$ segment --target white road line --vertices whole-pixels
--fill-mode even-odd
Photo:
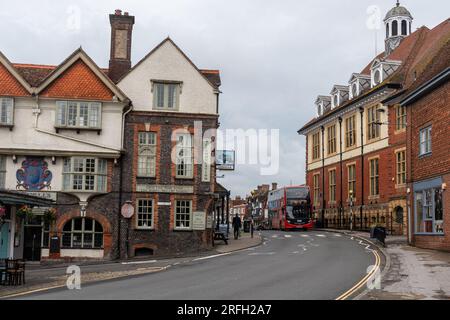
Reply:
[[[301,235],[301,237],[307,238],[311,237],[308,235]]]
[[[227,252],[229,253],[225,253],[214,255],[208,256],[194,259],[191,261],[198,261],[210,259],[223,256],[229,255],[234,252]]]
[[[139,261],[127,262],[123,262],[120,264],[125,265],[141,264],[153,263],[157,262],[157,260],[150,260],[146,261]]]
[[[276,253],[274,252],[262,252],[256,253],[257,252],[248,254],[250,256],[265,255],[273,255]]]
[[[339,234],[335,234],[335,237],[343,237]]]
[[[322,234],[316,234],[317,237],[324,237],[325,239],[326,236]]]
[[[291,238],[293,236],[291,235],[285,235],[285,238]]]
[[[299,252],[300,251],[296,251],[292,252],[292,254],[298,254]]]

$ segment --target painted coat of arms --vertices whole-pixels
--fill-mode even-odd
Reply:
[[[42,159],[32,158],[28,158],[22,162],[22,166],[16,173],[17,185],[16,189],[24,189],[30,191],[39,191],[45,189],[50,190],[51,188],[52,172],[48,170],[48,163]]]

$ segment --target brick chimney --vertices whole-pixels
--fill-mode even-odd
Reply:
[[[109,76],[115,83],[127,72],[131,69],[131,50],[133,26],[135,22],[134,16],[130,16],[127,11],[123,15],[121,10],[117,9],[114,14],[110,14],[111,34],[111,45],[109,67]]]

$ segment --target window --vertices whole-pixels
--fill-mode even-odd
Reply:
[[[6,172],[6,156],[1,156],[0,154],[0,189],[4,189],[5,188]]]
[[[378,111],[377,110],[378,106],[375,106],[368,108],[367,113],[368,133],[368,140],[370,140],[375,139],[380,137],[380,115]]]
[[[193,161],[192,138],[192,134],[177,134],[176,155],[176,178],[193,178]]]
[[[153,84],[154,108],[172,110],[177,110],[179,106],[180,83],[170,83],[154,82]]]
[[[335,171],[334,169],[329,171],[329,202],[335,202],[336,200],[336,169]]]
[[[62,241],[62,247],[71,248],[84,248],[99,249],[103,247],[103,229],[100,223],[92,219],[88,218],[74,218],[66,223],[63,228]]]
[[[401,27],[402,36],[403,35],[407,35],[407,22],[406,20],[402,20]]]
[[[379,84],[381,81],[381,74],[380,70],[375,70],[374,73],[373,78],[374,84],[375,86]]]
[[[406,184],[406,151],[401,151],[396,153],[396,168],[397,174],[396,181],[397,185],[402,185]]]
[[[345,125],[346,135],[345,133],[346,139],[346,148],[348,148],[353,147],[356,143],[356,116],[354,115],[345,120]]]
[[[378,196],[379,194],[379,159],[377,158],[375,159],[370,160],[370,168],[369,166],[370,172],[370,196]]]
[[[312,136],[313,138],[313,160],[319,159],[320,157],[320,133],[318,132]]]
[[[336,127],[337,126],[333,125],[327,128],[328,144],[327,148],[328,154],[332,154],[336,152]]]
[[[50,240],[50,223],[46,222],[42,222],[43,227],[42,230],[42,235],[41,246],[44,248],[49,248]]]
[[[315,174],[313,177],[313,181],[314,197],[314,205],[316,205],[316,206],[320,204],[320,186],[319,182],[320,176],[319,174]]]
[[[398,34],[398,22],[394,20],[392,23],[392,36],[397,36]]]
[[[432,151],[431,146],[432,141],[430,140],[432,139],[431,135],[432,131],[432,127],[431,126],[420,130],[420,148],[419,152],[420,156],[430,154]]]
[[[138,176],[145,177],[155,177],[156,171],[156,134],[152,132],[140,132],[138,138]]]
[[[192,205],[192,201],[186,200],[178,200],[176,201],[175,212],[175,229],[191,229],[191,217]]]
[[[12,98],[0,98],[0,125],[13,125],[13,106],[14,102]]]
[[[154,216],[153,209],[154,208],[153,204],[153,200],[147,199],[138,199],[137,202],[137,217],[136,221],[138,230],[139,229],[152,229],[153,227],[153,220]]]
[[[356,193],[356,165],[354,164],[348,166],[348,196],[349,200],[351,198],[355,199]]]
[[[89,158],[81,158],[76,157],[72,158],[68,158],[64,159],[63,172],[63,187],[64,191],[83,191],[102,192],[106,192],[107,176],[107,161],[103,159]]]
[[[333,96],[333,101],[334,107],[337,107],[339,103],[339,94],[337,94]]]
[[[351,85],[352,96],[354,97],[358,96],[358,85],[356,82]]]
[[[386,38],[389,38],[390,34],[389,36],[389,24],[386,24]]]
[[[85,128],[97,129],[101,128],[101,103],[95,102],[88,102],[66,101],[57,101],[56,106],[56,127],[62,127]]]
[[[211,156],[212,150],[212,143],[211,139],[203,139],[203,151],[202,172],[202,182],[210,182],[211,178],[211,170],[212,160]]]
[[[438,187],[439,188],[432,188],[420,191],[415,193],[415,205],[416,227],[416,233],[425,233],[442,234],[444,233],[443,226],[443,206],[442,189]]]
[[[402,106],[398,105],[396,107],[396,130],[402,130],[406,128],[407,122],[406,123],[407,117],[406,110],[406,106]]]

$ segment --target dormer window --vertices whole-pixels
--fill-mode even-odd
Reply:
[[[318,105],[317,103],[317,115],[320,116],[323,114],[322,106],[323,105],[319,103]]]
[[[379,85],[377,84],[381,83],[381,74],[380,70],[375,70],[373,76],[374,86]]]
[[[333,97],[333,103],[334,107],[337,107],[339,104],[339,94],[335,94]]]
[[[354,82],[351,86],[351,89],[352,97],[355,97],[359,95],[358,84],[356,81],[355,84]]]
[[[319,117],[321,116],[330,109],[331,103],[331,97],[329,96],[321,96],[323,95],[317,97],[315,104],[316,106],[317,114]]]

